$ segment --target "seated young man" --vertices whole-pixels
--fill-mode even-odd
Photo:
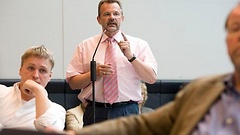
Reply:
[[[21,78],[20,82],[15,83],[13,86],[9,87],[3,86],[5,85],[0,85],[0,119],[0,129],[5,128],[16,128],[38,130],[42,130],[46,127],[50,126],[63,131],[65,124],[65,117],[66,113],[65,109],[61,106],[49,100],[47,92],[45,88],[52,76],[52,70],[54,66],[54,60],[50,51],[42,45],[40,46],[35,46],[30,48],[22,55],[21,60],[21,65],[19,70],[19,74]]]

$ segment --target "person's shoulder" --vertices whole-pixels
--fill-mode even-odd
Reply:
[[[75,118],[79,121],[83,121],[81,120],[82,118],[84,113],[82,109],[81,111],[81,108],[79,104],[78,106],[71,108],[67,110],[66,115],[67,120],[70,120],[71,122],[73,116]]]
[[[14,86],[9,86],[9,87],[2,84],[0,84],[0,90],[1,92],[0,97],[4,97],[9,93],[11,93],[15,91],[14,88],[14,87],[18,87],[18,84],[16,83],[15,82]]]
[[[0,84],[0,93],[1,91],[0,97],[5,97],[5,94],[3,93],[7,93],[11,91],[7,90],[10,88],[4,85]]]
[[[181,91],[183,92],[178,93],[178,95],[182,95],[182,94],[190,96],[189,95],[189,94],[192,95],[196,95],[196,93],[198,94],[203,92],[204,91],[208,91],[209,93],[209,89],[206,89],[210,87],[219,88],[224,87],[224,80],[229,74],[229,73],[227,74],[219,74],[203,76],[192,80],[190,81],[182,87],[181,86]]]
[[[78,106],[71,108],[67,110],[67,114],[69,111],[69,113],[73,113],[78,112],[81,107],[80,106],[79,104]]]
[[[136,47],[135,49],[138,49],[136,48],[143,50],[144,50],[149,47],[149,46],[148,42],[143,39],[139,38],[140,37],[135,37],[128,35],[126,35],[127,38],[133,48]]]
[[[213,83],[223,82],[223,81],[226,77],[230,75],[229,73],[224,73],[226,74],[220,74],[208,75],[197,78],[191,81],[191,83],[201,83],[201,84],[205,83],[209,84],[207,83],[215,84]]]
[[[193,100],[199,100],[200,97],[204,97],[208,96],[213,95],[213,93],[221,92],[221,91],[224,87],[224,79],[230,74],[217,74],[213,75],[208,75],[200,77],[197,78],[190,81],[182,87],[180,89],[176,95],[175,98],[177,102],[174,103],[181,103],[182,105],[186,105],[190,102],[193,102]]]
[[[52,105],[50,106],[53,107],[54,109],[58,109],[57,110],[66,112],[66,109],[61,105],[57,103],[50,100]]]
[[[11,89],[15,87],[15,88],[20,86],[19,85],[20,82],[15,82],[12,86],[8,86],[1,84],[0,83],[0,88],[3,89]]]
[[[147,43],[148,42],[143,39],[142,38],[129,35],[126,35],[127,39],[128,39],[132,41],[145,42]]]
[[[144,113],[153,112],[154,110],[154,109],[144,106],[142,108],[142,113]]]
[[[79,48],[83,48],[88,47],[90,46],[88,45],[93,46],[97,45],[97,41],[99,41],[100,35],[100,34],[96,35],[95,35],[91,37],[89,37],[81,41],[77,46]]]
[[[0,84],[0,90],[5,89],[8,87],[2,84]]]
[[[87,38],[82,41],[82,43],[86,43],[91,42],[98,40],[99,40],[99,39],[101,35],[102,34],[98,34]]]

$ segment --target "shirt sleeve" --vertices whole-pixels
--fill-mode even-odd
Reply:
[[[145,62],[143,63],[146,63],[153,69],[156,74],[157,74],[157,62],[150,48],[149,44],[145,41],[141,40],[139,41],[143,41],[141,43],[141,47],[143,47],[139,50],[138,54],[137,58],[138,57],[143,61]]]
[[[55,128],[59,130],[63,130],[65,126],[65,122],[66,110],[61,106],[57,104],[52,102],[51,105],[51,107],[41,116],[37,119],[35,119],[34,124],[36,129],[40,131],[44,130],[45,127],[51,127]]]
[[[71,59],[67,68],[66,75],[66,81],[69,81],[69,77],[70,78],[83,72],[82,63],[80,60],[82,59],[82,52],[81,45],[82,44],[78,45],[74,53],[72,58]]]

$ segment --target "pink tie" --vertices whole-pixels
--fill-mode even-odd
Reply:
[[[116,55],[114,47],[112,43],[112,41],[115,39],[109,38],[106,40],[108,43],[108,45],[105,54],[105,64],[111,64],[112,67],[114,71],[114,73],[110,75],[104,77],[103,83],[104,85],[104,97],[108,103],[109,102],[111,104],[117,99],[118,95],[118,85],[117,78],[116,61]]]

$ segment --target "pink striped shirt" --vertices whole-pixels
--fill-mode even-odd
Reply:
[[[119,47],[115,47],[117,48],[116,52],[118,58],[116,59],[117,63],[118,84],[119,92],[119,97],[115,102],[119,102],[132,100],[137,102],[142,100],[141,93],[141,79],[135,71],[132,65],[124,55],[121,51]],[[100,34],[93,37],[87,39],[82,42],[78,45],[72,58],[69,64],[67,69],[66,76],[67,82],[70,77],[83,73],[90,72],[90,62],[92,59],[93,54],[101,35]],[[141,60],[147,64],[157,73],[157,63],[147,42],[138,38],[133,37],[126,35],[127,38],[130,43],[131,50],[136,56],[140,60]],[[105,41],[108,36],[104,35],[102,41],[99,46],[99,47],[95,56],[95,60],[97,64],[99,63],[104,64],[105,52],[107,46],[107,42]],[[103,97],[103,79],[95,81],[95,92],[96,96],[95,98],[96,102],[106,102]],[[90,85],[83,89],[78,96],[83,103],[85,98],[86,99],[92,100],[92,83]],[[124,40],[120,30],[113,38],[118,42]],[[115,41],[113,44],[118,45]]]

